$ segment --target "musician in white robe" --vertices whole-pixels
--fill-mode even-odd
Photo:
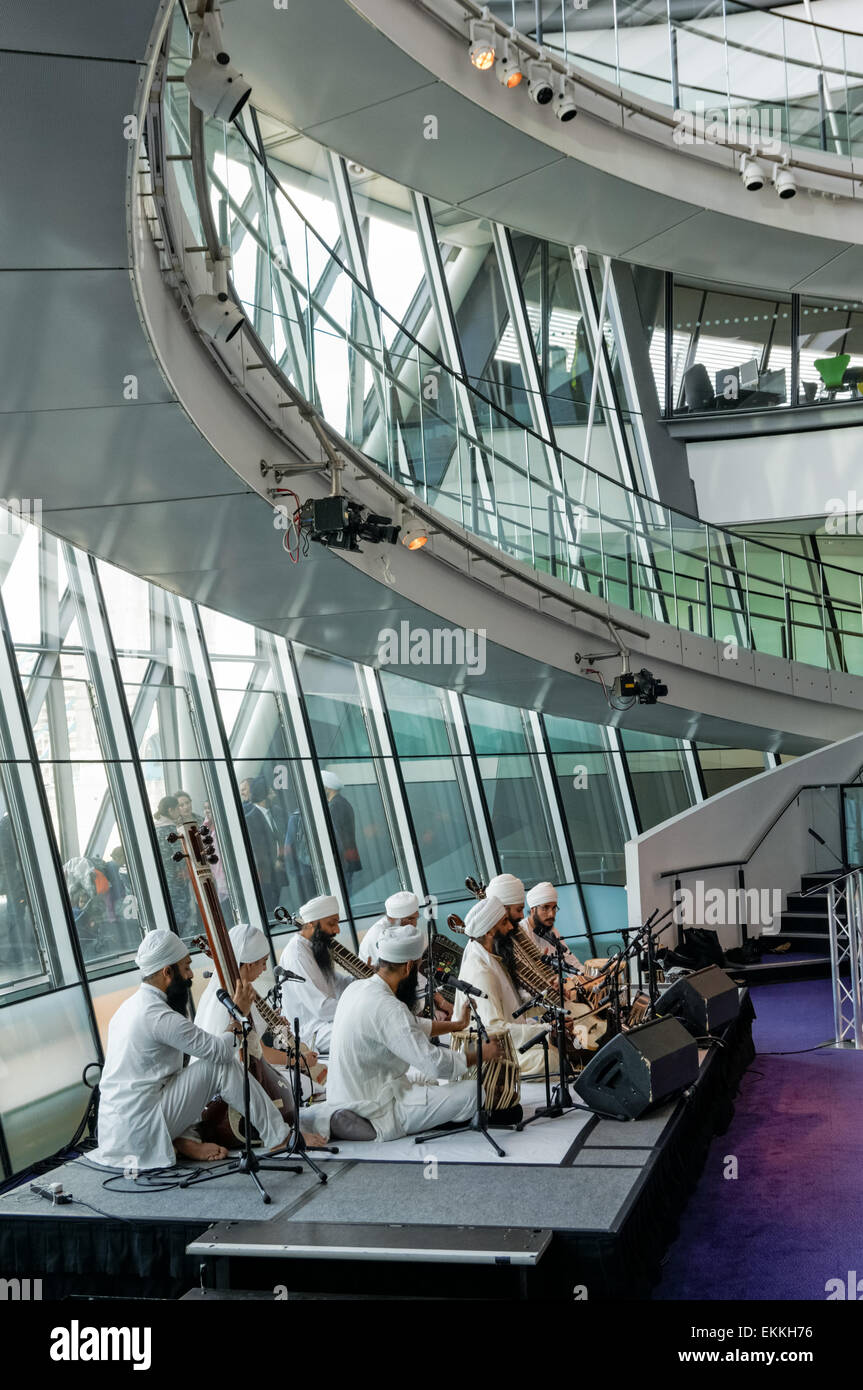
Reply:
[[[417,925],[419,917],[419,900],[413,892],[402,890],[388,897],[385,903],[385,915],[378,919],[364,934],[359,945],[359,957],[367,964],[376,969],[378,961],[378,941],[382,932],[395,925]],[[452,1017],[452,1007],[441,991],[434,991],[434,1015],[436,1019],[448,1019]],[[425,1004],[427,989],[427,978],[419,971],[417,978],[417,996],[416,1011],[421,1013]]]
[[[354,982],[339,1000],[335,1016],[329,1060],[328,1092],[331,1102],[344,1106],[371,1122],[376,1140],[391,1140],[453,1122],[468,1121],[476,1109],[476,1087],[473,1081],[460,1079],[476,1059],[473,1048],[462,1052],[432,1046],[426,1029],[399,995],[410,998],[415,990],[417,967],[425,946],[424,934],[414,924],[387,927],[378,937],[379,959],[374,977]],[[466,1007],[452,1024],[441,1021],[431,1026],[435,1034],[463,1029],[468,1021]],[[499,1057],[497,1044],[483,1050],[489,1062]],[[409,1071],[423,1079],[412,1084],[408,1077]]]
[[[527,916],[520,921],[521,929],[532,943],[543,955],[547,955],[553,965],[557,955],[556,947],[548,939],[549,935],[563,944],[563,939],[554,925],[558,910],[558,896],[556,888],[549,882],[541,882],[532,887],[526,895]],[[565,948],[563,956],[564,964],[583,976],[585,967],[569,948]],[[546,932],[545,936],[538,934],[536,927],[542,928]]]
[[[109,1024],[106,1056],[101,1079],[97,1148],[89,1157],[103,1166],[143,1170],[173,1166],[179,1151],[187,1157],[210,1159],[227,1156],[218,1145],[200,1145],[191,1130],[209,1100],[217,1093],[238,1110],[243,1108],[243,1073],[231,1031],[216,1036],[198,1027],[169,1003],[169,997],[189,989],[192,977],[191,960],[187,945],[172,931],[151,931],[140,944],[135,960],[144,978],[138,990],[120,1005]],[[251,1118],[269,1152],[283,1146],[290,1136],[290,1128],[254,1078],[250,1078]],[[232,998],[243,1013],[251,1007],[251,985],[240,981]],[[184,1055],[199,1059],[196,1065],[184,1067]],[[322,1118],[329,1133],[329,1111]],[[226,1012],[227,1027],[234,1026]]]
[[[531,998],[515,983],[501,954],[501,940],[516,929],[507,914],[507,909],[497,898],[489,896],[476,902],[466,915],[464,926],[469,939],[463,953],[459,968],[459,977],[482,992],[483,997],[475,999],[475,1006],[489,1034],[505,1030],[509,1031],[515,1051],[539,1033],[548,1032],[548,1026],[537,1022],[535,1009],[515,1020],[512,1013]],[[518,1054],[522,1078],[544,1074],[543,1044],[538,1042],[525,1053]],[[551,1045],[549,1053],[550,1068],[555,1072],[558,1068],[557,1050]],[[456,995],[455,1007],[457,1014],[461,1012],[467,1001],[459,990]]]
[[[504,905],[506,912],[506,921],[509,927],[524,931],[524,913],[526,897],[524,882],[511,874],[501,874],[491,880],[486,889],[486,896],[493,896]],[[579,984],[573,979],[568,977],[565,981],[565,994],[568,1000],[576,999]],[[543,949],[544,953],[552,948],[546,945]],[[532,932],[529,939],[534,940],[534,936]],[[535,941],[539,943],[542,939],[537,937]]]
[[[328,1054],[337,1002],[344,991],[353,982],[352,977],[336,969],[331,958],[331,945],[337,936],[339,928],[339,912],[337,899],[331,895],[319,895],[302,905],[297,916],[302,923],[300,931],[291,936],[280,957],[280,966],[302,977],[302,981],[285,981],[282,986],[282,1013],[292,1025],[295,1018],[299,1020],[301,1041],[320,1054]]]
[[[229,934],[241,979],[252,986],[266,972],[269,956],[268,943],[263,931],[248,924],[240,924],[232,927]],[[195,1024],[213,1034],[224,1032],[228,1016],[224,1006],[216,996],[221,985],[215,971],[200,999],[195,1014]],[[259,1048],[264,1060],[277,1069],[290,1085],[292,1060],[286,1052],[261,1041]],[[325,1070],[318,1086],[313,1087],[308,1073],[317,1061],[317,1055],[313,1052],[303,1055],[301,1071],[302,1091],[305,1098],[314,1091],[322,1095]],[[253,1001],[251,1015],[256,1034],[262,1040],[269,1027]]]

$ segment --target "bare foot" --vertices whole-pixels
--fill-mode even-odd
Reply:
[[[227,1149],[222,1146],[212,1143],[206,1143],[182,1138],[174,1141],[174,1146],[177,1153],[184,1157],[201,1161],[214,1161],[227,1158],[229,1154]]]
[[[320,1135],[313,1133],[301,1131],[301,1135],[305,1145],[308,1148],[321,1148],[327,1146],[328,1141]],[[276,1154],[284,1151],[291,1140],[286,1140],[268,1152]]]

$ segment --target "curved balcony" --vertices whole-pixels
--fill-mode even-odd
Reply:
[[[600,473],[500,407],[474,382],[450,367],[441,352],[392,316],[308,221],[261,155],[254,111],[246,111],[234,127],[204,121],[179,83],[190,56],[184,29],[175,23],[164,98],[165,172],[174,171],[177,214],[184,211],[192,230],[188,241],[175,252],[200,282],[202,252],[218,259],[221,248],[231,248],[233,293],[247,316],[254,361],[256,402],[276,423],[291,404],[311,415],[333,448],[346,441],[399,505],[407,497],[430,532],[458,539],[466,533],[532,570],[568,585],[574,596],[592,596],[660,624],[758,652],[840,672],[863,675],[863,599],[860,576],[704,523]],[[603,415],[594,399],[588,426]]]

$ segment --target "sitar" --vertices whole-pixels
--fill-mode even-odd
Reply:
[[[179,847],[173,856],[176,861],[186,860],[198,908],[204,925],[209,951],[220,986],[232,996],[241,977],[227,926],[224,919],[211,866],[219,861],[214,851],[212,832],[201,828],[195,820],[185,820],[167,838]],[[215,1098],[205,1107],[199,1126],[205,1141],[219,1144],[226,1148],[240,1148],[244,1142],[244,1117],[220,1098]],[[250,1057],[249,1070],[288,1122],[293,1115],[293,1096],[290,1088],[261,1056]],[[252,1031],[250,1041],[257,1038]]]
[[[520,928],[512,933],[516,970],[519,979],[528,990],[542,998],[543,1004],[552,1009],[557,1009],[559,1002],[557,973],[527,938]],[[597,1016],[597,1007],[585,1002],[580,1002],[570,999],[567,1003],[567,1015],[575,1023],[579,1023],[586,1036],[587,1050],[595,1050],[607,1031],[607,1023]],[[465,878],[465,886],[478,900],[486,897],[486,886],[474,876]],[[449,917],[448,924],[454,930],[464,930],[464,926],[457,917]]]

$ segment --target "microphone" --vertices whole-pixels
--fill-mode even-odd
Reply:
[[[237,1022],[245,1026],[248,1021],[225,989],[222,988],[216,991],[216,996],[219,1001],[226,1009],[232,1018]]]
[[[542,1002],[539,998],[534,997],[512,1012],[513,1019],[520,1017],[529,1010],[538,1006]]]
[[[488,998],[487,994],[483,992],[469,983],[460,979],[450,976],[447,983],[456,990],[468,995],[483,999]]]
[[[305,982],[306,978],[299,975],[279,965],[277,965],[272,972],[277,983],[288,981]]]
[[[541,1042],[546,1038],[547,1029],[542,1030],[517,1049],[519,1054],[523,1054]]]

